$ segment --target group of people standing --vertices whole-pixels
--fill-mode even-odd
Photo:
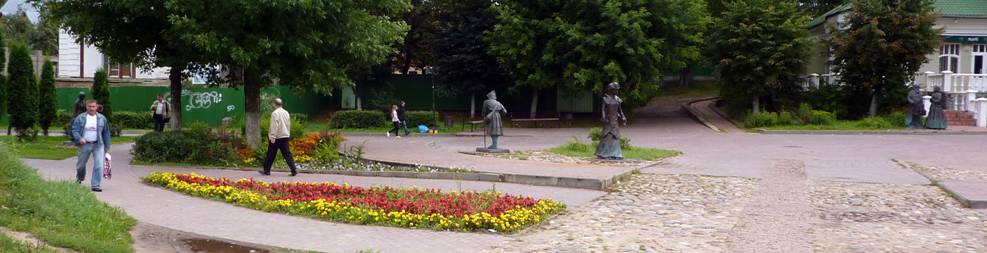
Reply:
[[[920,87],[914,83],[907,95],[908,107],[905,122],[906,127],[911,128],[947,129],[947,122],[945,114],[947,96],[942,90],[941,86],[935,86],[929,95],[930,99],[930,105],[928,111],[926,111]],[[924,127],[922,120],[923,115],[926,117]]]
[[[388,117],[392,124],[392,128],[385,134],[390,138],[392,131],[397,138],[401,138],[401,135],[399,135],[399,131],[403,126],[404,133],[404,137],[410,134],[407,126],[406,109],[406,105],[404,101],[401,101],[397,104],[392,104],[389,112]]]

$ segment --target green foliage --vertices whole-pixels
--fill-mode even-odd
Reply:
[[[437,113],[430,111],[407,111],[405,115],[407,121],[408,127],[413,127],[417,126],[421,124],[428,125],[438,122],[436,116],[437,118]]]
[[[7,64],[7,54],[0,54],[0,115],[8,113],[7,106],[8,96],[9,92],[8,83],[7,77],[2,74],[6,72]],[[9,48],[7,43],[5,39],[5,30],[0,27],[0,48]]]
[[[771,126],[778,125],[779,120],[779,116],[777,112],[773,112],[761,111],[763,112],[752,113],[748,114],[744,119],[744,126],[748,128],[761,127],[766,127]]]
[[[777,124],[782,125],[798,125],[803,124],[803,121],[802,121],[794,114],[790,112],[785,111],[781,111],[783,112],[778,113],[778,119]]]
[[[828,125],[833,124],[836,120],[836,116],[830,112],[817,110],[812,110],[810,115],[805,124],[820,125]]]
[[[102,110],[100,113],[104,115],[110,122],[113,122],[112,112],[109,87],[108,78],[106,70],[101,69],[96,72],[94,76],[93,83],[90,93],[92,94],[92,98],[98,102],[102,106]]]
[[[856,125],[861,128],[872,129],[882,129],[893,128],[898,124],[894,124],[887,119],[887,118],[877,116],[873,117],[867,117],[860,120]]]
[[[911,78],[927,60],[927,55],[935,52],[940,40],[941,30],[933,28],[937,18],[933,8],[933,0],[853,0],[853,8],[847,17],[849,30],[837,30],[831,41],[834,48],[834,62],[843,63],[836,65],[836,72],[841,74],[840,81],[847,86],[846,92],[850,94],[845,101],[849,107],[848,112],[855,113],[852,118],[858,117],[860,113],[865,112],[872,116],[887,108],[903,105],[907,91],[905,85]]]
[[[598,127],[595,127],[590,129],[590,134],[589,132],[588,136],[594,144],[599,143],[602,137],[602,129]],[[621,148],[625,149],[631,147],[630,143],[630,139],[627,137],[621,137],[620,144]]]
[[[16,12],[0,16],[0,24],[6,32],[6,40],[13,42],[28,45],[29,49],[40,50],[47,54],[57,53],[57,25],[42,17],[39,24],[33,24],[24,10],[17,10]]]
[[[93,253],[97,252],[114,253],[134,252],[131,247],[133,240],[129,233],[136,221],[121,210],[112,207],[98,200],[88,189],[73,182],[44,180],[34,168],[28,167],[10,153],[8,147],[1,147],[0,152],[0,193],[0,207],[0,224],[10,229],[27,232],[52,246],[67,248],[79,252]]]
[[[801,122],[809,122],[812,115],[813,110],[811,106],[807,103],[801,103],[798,108],[797,115],[798,117]]]
[[[435,64],[434,76],[436,85],[453,94],[467,95],[485,94],[488,90],[503,87],[507,79],[497,62],[496,58],[488,53],[490,43],[483,40],[484,33],[490,31],[496,23],[496,16],[490,7],[495,2],[487,0],[435,0],[436,12],[436,25],[434,35],[430,36],[427,43],[431,48]]]
[[[39,100],[40,104],[38,112],[39,116],[39,124],[47,137],[49,128],[49,127],[53,125],[57,116],[56,106],[55,83],[55,76],[53,64],[50,60],[46,60],[42,68],[41,79],[39,86],[40,98]]]
[[[134,159],[143,162],[158,163],[167,162],[225,166],[237,164],[240,162],[234,150],[234,146],[241,145],[242,141],[237,135],[213,133],[207,125],[194,123],[182,130],[159,132],[150,132],[138,138],[133,150]]]
[[[380,111],[354,110],[349,111],[340,111],[333,113],[329,121],[329,128],[335,129],[346,128],[366,128],[385,127],[385,114]]]
[[[38,112],[39,104],[38,85],[35,78],[33,65],[28,49],[25,45],[15,43],[11,47],[8,75],[8,94],[7,104],[9,111],[10,123],[17,131],[19,136],[28,134],[28,130],[32,128],[38,121]]]
[[[153,125],[152,116],[150,112],[146,111],[136,112],[123,111],[121,112],[115,112],[114,117],[112,124],[116,124],[117,128],[124,129],[152,129]]]
[[[808,32],[805,27],[810,18],[799,12],[795,3],[790,1],[750,0],[752,1],[734,1],[726,4],[726,11],[716,19],[712,27],[713,32],[708,43],[707,53],[710,61],[716,63],[724,87],[721,93],[730,106],[741,106],[745,104],[750,107],[754,102],[760,103],[762,97],[768,98],[770,103],[781,102],[776,100],[795,100],[787,97],[797,96],[799,90],[798,77],[804,67],[809,51]]]
[[[671,150],[648,148],[629,146],[621,147],[623,155],[627,159],[637,159],[649,161],[653,161],[670,157],[672,157],[682,154],[679,151]],[[582,142],[577,139],[575,139],[567,143],[550,149],[548,151],[555,154],[574,157],[594,157],[595,155],[596,143],[586,143]]]
[[[664,72],[681,70],[688,63],[699,58],[699,45],[703,39],[702,34],[709,19],[702,1],[684,0],[604,1],[536,1],[508,0],[497,1],[493,8],[497,14],[497,23],[489,33],[490,53],[496,56],[501,66],[510,72],[516,80],[516,87],[524,86],[537,88],[552,87],[579,89],[591,89],[600,93],[610,81],[621,81],[623,96],[635,97],[644,85],[655,85]]]
[[[820,16],[833,9],[846,1],[847,0],[798,0],[799,8],[812,17]]]

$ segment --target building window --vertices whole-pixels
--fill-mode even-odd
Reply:
[[[973,66],[972,74],[987,74],[987,44],[974,44],[972,53],[973,59]]]
[[[943,44],[940,50],[940,55],[939,59],[940,65],[939,71],[950,71],[954,73],[958,73],[959,57],[959,52],[960,44]]]

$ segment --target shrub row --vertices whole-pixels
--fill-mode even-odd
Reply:
[[[123,111],[121,112],[115,112],[111,121],[111,129],[119,128],[124,129],[153,129],[153,124],[151,114],[150,112],[135,112]],[[55,122],[59,125],[68,125],[74,119],[74,115],[63,110],[58,110]]]
[[[381,111],[365,110],[352,110],[348,111],[340,111],[333,114],[329,121],[329,128],[339,129],[342,128],[370,128],[385,127],[391,122],[390,117],[387,113]],[[437,121],[437,115],[430,111],[409,111],[405,114],[409,127],[420,125],[430,125]]]
[[[158,163],[165,162],[188,163],[203,165],[230,165],[239,163],[234,148],[243,145],[243,139],[234,134],[212,132],[207,124],[200,123],[194,123],[180,131],[150,132],[138,138],[133,150],[134,159],[145,162]]]
[[[795,113],[785,111],[779,112],[766,112],[752,113],[747,115],[744,120],[745,127],[764,127],[784,125],[828,125],[833,124],[836,120],[835,115],[830,112],[812,109],[808,104],[801,104],[797,112]]]

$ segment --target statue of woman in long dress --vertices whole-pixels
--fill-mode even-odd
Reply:
[[[620,142],[621,136],[619,129],[619,124],[621,120],[625,125],[627,120],[621,108],[622,101],[617,95],[619,89],[619,85],[616,81],[608,84],[606,94],[603,96],[602,115],[603,126],[600,140],[595,153],[596,156],[601,159],[614,159],[618,160],[623,158]]]
[[[930,94],[931,98],[931,105],[929,109],[929,113],[926,119],[926,127],[930,129],[947,129],[947,124],[944,112],[945,104],[946,97],[942,90],[940,86],[935,86],[934,91]]]
[[[493,150],[498,149],[497,142],[499,136],[503,135],[502,116],[507,113],[506,109],[500,102],[496,100],[496,95],[495,90],[487,94],[488,99],[484,102],[481,113],[483,114],[486,127],[485,134],[491,136],[492,144],[486,149]]]

